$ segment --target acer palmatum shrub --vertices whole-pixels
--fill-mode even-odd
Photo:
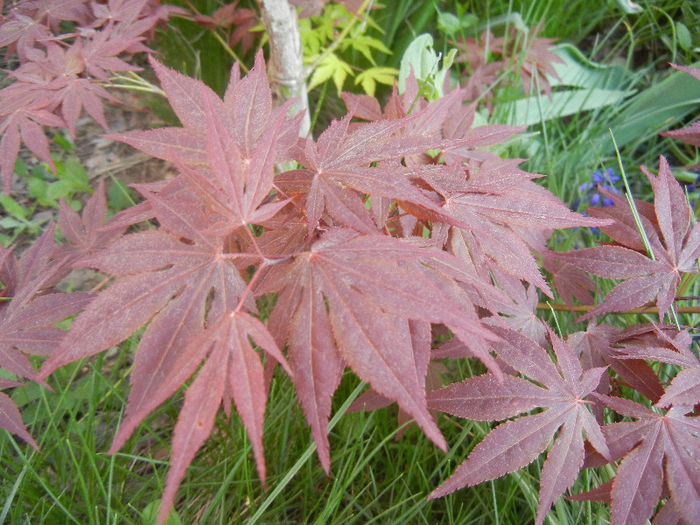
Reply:
[[[67,129],[75,138],[77,121],[84,110],[104,128],[108,129],[103,107],[103,101],[118,101],[103,86],[114,74],[141,70],[137,66],[124,60],[134,54],[150,50],[142,43],[159,22],[166,20],[172,12],[181,12],[180,8],[162,5],[156,0],[112,0],[105,2],[82,0],[22,0],[9,4],[6,14],[1,11],[4,3],[0,3],[0,45],[11,68],[0,86],[0,172],[5,192],[9,192],[16,159],[22,142],[34,155],[54,168],[45,128],[54,127]]]
[[[475,105],[464,106],[465,90],[456,89],[431,104],[418,97],[415,82],[381,107],[376,98],[345,94],[349,113],[314,139],[298,139],[299,117],[287,118],[288,105],[274,109],[261,53],[253,69],[243,79],[235,65],[223,100],[203,84],[151,61],[162,87],[182,126],[110,135],[177,166],[180,175],[171,180],[135,186],[145,200],[108,221],[103,188],[98,189],[80,216],[64,204],[58,221],[66,244],[54,247],[52,226],[18,260],[11,249],[1,249],[0,364],[17,378],[46,380],[56,368],[115,346],[146,325],[136,352],[125,416],[109,450],[116,453],[148,414],[189,381],[173,436],[171,460],[158,521],[165,520],[188,465],[211,432],[220,406],[228,416],[235,405],[250,439],[261,481],[266,475],[262,438],[268,383],[265,368],[278,362],[293,380],[324,469],[330,470],[329,421],[332,397],[347,366],[373,388],[366,398],[396,403],[442,451],[448,447],[430,409],[474,420],[501,421],[431,498],[505,475],[529,464],[549,447],[542,474],[536,523],[542,523],[552,503],[572,486],[580,469],[618,462],[615,480],[579,497],[610,501],[612,523],[644,523],[663,501],[655,519],[690,523],[698,511],[700,427],[693,408],[700,400],[700,367],[687,332],[658,323],[623,330],[595,322],[596,315],[655,305],[662,317],[671,307],[682,278],[697,271],[700,235],[683,192],[662,157],[658,175],[646,172],[655,195],[655,203],[636,202],[637,219],[620,196],[598,189],[614,205],[589,210],[590,218],[574,213],[533,179],[541,176],[518,169],[521,159],[505,160],[482,148],[502,142],[522,129],[501,125],[473,127]],[[536,318],[537,292],[554,295],[532,252],[539,253],[561,298],[593,304],[594,283],[583,272],[623,281],[587,314],[588,328],[561,340]],[[612,241],[597,247],[565,253],[547,252],[546,243],[553,228],[598,226]],[[433,360],[445,357],[481,359],[488,372],[435,391],[428,380]],[[61,293],[54,287],[72,268],[91,267],[111,277],[110,285],[95,293]],[[0,425],[34,444],[9,396],[0,393]],[[266,320],[260,313],[258,300],[274,295],[276,301]],[[50,355],[37,377],[27,354]],[[67,333],[52,324],[79,311]],[[293,160],[299,168],[277,173],[276,167]],[[453,338],[436,349],[437,332]],[[643,243],[636,223],[641,224],[648,243]],[[20,384],[3,378],[3,389]],[[154,228],[135,228],[147,220]]]

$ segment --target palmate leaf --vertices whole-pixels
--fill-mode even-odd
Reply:
[[[173,503],[176,492],[187,467],[197,451],[208,437],[213,427],[216,413],[222,402],[225,410],[229,413],[232,398],[252,443],[260,480],[265,481],[266,473],[263,451],[262,432],[267,395],[262,364],[260,358],[251,345],[249,337],[267,351],[291,373],[281,352],[263,324],[255,318],[241,311],[226,312],[220,323],[191,343],[192,348],[186,350],[202,357],[209,353],[207,360],[186,392],[185,401],[174,430],[171,465],[167,478],[158,520],[165,520]]]
[[[269,324],[287,326],[278,336],[279,344],[289,341],[289,359],[298,393],[317,444],[322,465],[329,468],[327,426],[330,411],[330,398],[337,387],[340,374],[346,363],[379,394],[398,403],[405,412],[411,415],[431,440],[444,450],[445,442],[425,406],[425,368],[416,364],[409,320],[446,324],[483,361],[499,376],[500,372],[485,343],[496,338],[479,320],[468,296],[458,285],[459,280],[468,281],[470,276],[458,274],[459,261],[446,253],[410,242],[378,234],[362,234],[346,229],[331,229],[307,251],[297,254],[290,261],[273,266],[265,277],[261,291],[279,291],[278,300]],[[484,287],[471,277],[473,287]]]
[[[618,350],[623,354],[618,358],[633,361],[638,359],[656,361],[682,367],[666,389],[659,395],[653,397],[646,395],[660,407],[681,406],[693,406],[700,403],[700,361],[691,349],[692,339],[687,331],[678,332],[672,339],[659,330],[659,337],[664,346],[645,346],[629,344]],[[641,392],[646,394],[642,389],[636,388]]]
[[[355,76],[351,67],[334,53],[328,53],[321,61],[315,69],[310,79],[308,89],[311,90],[327,81],[327,80],[332,79],[339,94],[348,75]],[[314,60],[315,57],[310,57],[310,60]]]
[[[493,172],[506,167],[509,176],[502,175],[502,180],[490,187],[480,184],[478,175],[467,179],[463,173],[455,172],[447,177],[435,177],[433,173],[423,170],[419,175],[444,199],[443,209],[460,222],[450,234],[449,250],[453,253],[462,253],[473,259],[482,258],[486,265],[493,264],[511,276],[531,282],[551,297],[551,291],[541,275],[539,268],[530,252],[530,248],[517,228],[545,230],[583,225],[593,226],[599,224],[597,219],[586,218],[572,212],[551,193],[527,179],[532,178],[531,174],[515,169],[512,162],[496,161],[488,159],[480,169],[491,177]],[[498,167],[492,171],[490,166],[495,161]],[[510,178],[512,186],[506,183]]]
[[[205,104],[210,106],[233,138],[244,161],[253,159],[261,141],[268,136],[264,133],[286,111],[285,107],[273,109],[271,94],[266,74],[264,58],[259,51],[254,66],[246,77],[241,78],[237,62],[232,69],[230,80],[222,101],[203,83],[179,73],[162,65],[155,59],[150,60],[172,107],[184,127],[168,127],[159,129],[107,135],[107,137],[124,142],[151,155],[165,160],[178,161],[191,168],[209,168],[207,153],[208,116],[212,111],[207,112]],[[289,148],[297,142],[300,116],[283,122],[274,142],[276,163],[290,161]]]
[[[372,224],[369,214],[364,208],[362,194],[410,202],[447,222],[453,220],[439,206],[420,191],[409,179],[410,169],[400,166],[402,157],[421,153],[441,143],[435,136],[418,133],[404,134],[398,133],[411,124],[420,114],[390,121],[386,120],[365,124],[354,130],[350,128],[351,112],[341,120],[332,122],[328,129],[321,134],[317,141],[307,138],[302,149],[296,152],[296,159],[304,169],[294,171],[296,187],[290,190],[283,185],[281,190],[306,194],[305,210],[310,231],[315,230],[325,211],[339,223],[369,233],[366,226]],[[369,167],[372,162],[378,162],[377,166]]]
[[[556,258],[592,274],[613,279],[627,279],[615,287],[600,304],[579,319],[584,319],[610,312],[622,311],[640,307],[653,300],[657,303],[660,317],[665,314],[673,302],[680,279],[680,273],[698,273],[696,261],[700,253],[700,223],[691,224],[691,211],[682,188],[672,174],[665,158],[661,155],[659,173],[655,176],[643,168],[654,192],[653,217],[648,209],[640,209],[640,213],[655,261],[642,252],[641,236],[633,235],[631,211],[622,208],[613,212],[625,218],[603,231],[617,241],[621,245],[606,245],[553,255]],[[622,199],[616,199],[614,207],[622,205]]]
[[[584,459],[583,430],[596,450],[606,457],[610,455],[599,425],[583,401],[597,386],[606,368],[595,368],[584,371],[569,346],[550,331],[549,335],[558,361],[556,366],[550,359],[546,350],[525,336],[505,329],[492,328],[502,340],[494,345],[497,353],[507,364],[543,386],[518,377],[505,376],[502,385],[490,374],[475,377],[429,393],[427,406],[450,414],[471,419],[489,421],[506,419],[536,408],[545,408],[545,411],[500,424],[478,445],[445,483],[432,492],[429,498],[441,497],[461,488],[497,478],[526,466],[545,450],[555,434],[559,431],[545,461],[540,482],[539,504],[535,523],[541,524],[554,501],[573,484]]]
[[[251,340],[289,370],[270,333],[251,313],[256,313],[255,299],[242,275],[249,264],[260,264],[259,271],[268,264],[247,225],[270,220],[286,203],[272,202],[273,166],[293,142],[286,133],[299,123],[285,118],[285,107],[273,109],[261,54],[256,69],[242,80],[235,70],[223,101],[202,84],[156,64],[164,88],[179,117],[196,140],[180,146],[195,148],[202,162],[195,166],[170,139],[184,130],[176,128],[156,136],[164,157],[176,162],[183,174],[166,183],[136,186],[147,201],[136,211],[122,216],[105,228],[109,230],[154,217],[160,229],[129,234],[106,246],[92,246],[75,265],[90,267],[117,278],[74,321],[68,337],[44,364],[39,376],[44,378],[59,366],[96,353],[122,341],[143,325],[148,324],[139,342],[130,379],[131,387],[125,417],[112,443],[110,453],[117,452],[144,418],[179,388],[202,366],[186,394],[185,405],[176,426],[170,467],[159,521],[165,519],[188,463],[209,434],[220,404],[228,415],[233,402],[251,439],[261,479],[265,476],[262,442],[262,425],[267,395],[262,364]],[[63,223],[71,240],[82,241],[78,216],[64,213]],[[100,215],[99,197],[86,208],[86,214]],[[143,137],[125,135],[123,140],[139,142]]]
[[[93,355],[127,338],[142,325],[149,323],[139,343],[130,380],[131,388],[124,420],[111,445],[110,452],[114,453],[121,447],[144,417],[174,393],[210,355],[200,374],[187,392],[186,403],[175,430],[172,470],[168,477],[161,517],[166,516],[185,469],[210,431],[214,416],[223,400],[225,409],[234,400],[252,441],[261,476],[264,477],[261,438],[262,418],[266,399],[261,365],[248,340],[248,336],[283,364],[284,359],[264,327],[244,310],[256,311],[252,296],[244,297],[246,284],[234,262],[241,253],[231,253],[223,239],[205,234],[212,226],[206,215],[182,197],[149,193],[144,191],[162,227],[160,230],[127,235],[96,254],[82,259],[79,264],[119,277],[112,285],[101,293],[75,320],[67,338],[42,368],[40,376],[45,377],[58,367],[82,357]]]
[[[360,84],[365,92],[371,97],[373,97],[376,89],[376,83],[379,83],[387,85],[392,85],[399,71],[394,68],[377,66],[366,69],[356,77],[355,84]]]
[[[113,444],[118,449],[145,416],[176,391],[195,369],[199,361],[185,352],[190,339],[203,329],[207,318],[214,321],[224,312],[235,308],[246,286],[237,269],[231,262],[232,256],[225,254],[223,243],[198,239],[190,244],[181,241],[179,237],[162,231],[149,231],[125,236],[98,254],[83,260],[81,264],[121,278],[100,294],[82,314],[76,318],[69,334],[57,351],[42,367],[41,376],[45,377],[57,368],[77,359],[95,354],[124,340],[146,323],[151,322],[140,340],[130,381],[132,386],[125,418]],[[213,293],[210,306],[206,302]]]
[[[67,243],[58,247],[54,252],[53,257],[59,260],[66,258],[74,261],[83,256],[95,253],[108,245],[122,235],[124,227],[112,227],[104,228],[107,217],[107,204],[104,184],[101,180],[92,197],[87,201],[81,215],[75,211],[62,199],[60,203],[59,219],[58,223],[62,234]]]
[[[19,378],[34,378],[35,372],[28,355],[50,355],[65,335],[64,331],[53,325],[80,310],[88,304],[93,296],[87,293],[65,293],[51,292],[50,288],[64,272],[59,262],[49,260],[54,247],[53,242],[54,228],[52,224],[34,244],[22,254],[18,262],[9,249],[0,247],[0,282],[5,287],[0,293],[4,300],[0,301],[0,367]],[[37,445],[24,426],[19,412],[9,396],[0,393],[0,428],[4,428],[28,441],[33,447],[38,449]],[[18,382],[1,378],[0,388],[22,385]]]
[[[611,525],[640,525],[646,523],[653,513],[667,486],[670,493],[669,503],[680,517],[688,523],[695,523],[700,512],[700,462],[697,457],[700,446],[700,425],[695,417],[690,416],[691,407],[676,406],[664,413],[651,410],[631,400],[592,394],[604,405],[620,414],[638,421],[607,424],[603,429],[613,459],[623,458],[612,483],[611,500]]]

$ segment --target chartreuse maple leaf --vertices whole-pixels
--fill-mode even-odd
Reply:
[[[367,95],[373,97],[375,92],[377,83],[388,85],[392,85],[394,82],[399,72],[396,68],[376,66],[374,67],[368,68],[358,75],[355,80],[355,85],[360,84]]]
[[[322,58],[312,75],[310,80],[308,89],[311,90],[319,85],[323,84],[327,80],[332,79],[339,94],[342,90],[343,85],[347,76],[354,76],[352,69],[346,62],[339,58],[336,54],[331,52]],[[317,57],[310,57],[309,60],[312,61]]]
[[[554,501],[573,485],[584,459],[583,430],[595,449],[606,457],[611,457],[599,425],[589,410],[585,398],[597,388],[605,368],[594,368],[583,371],[577,357],[566,343],[549,331],[549,336],[558,361],[556,365],[550,360],[547,350],[525,336],[503,328],[491,328],[501,339],[494,347],[499,357],[510,366],[531,380],[505,375],[501,384],[492,374],[477,376],[428,393],[428,407],[472,420],[490,421],[507,419],[538,408],[544,411],[501,423],[482,440],[448,480],[430,494],[429,498],[441,497],[462,488],[497,478],[524,467],[533,461],[545,450],[556,434],[541,473],[539,501],[535,523],[541,524]]]
[[[592,274],[613,279],[626,279],[612,290],[599,305],[580,319],[584,319],[610,312],[630,310],[642,306],[655,299],[661,317],[668,311],[674,300],[681,274],[698,273],[697,260],[700,255],[700,223],[691,224],[691,210],[682,188],[671,172],[667,160],[661,155],[659,172],[656,176],[642,168],[650,182],[654,193],[653,216],[648,209],[639,211],[654,259],[650,258],[644,251],[640,233],[636,237],[632,231],[632,212],[624,207],[614,212],[625,217],[609,228],[602,227],[603,231],[617,241],[618,245],[606,245],[553,255],[558,259]],[[622,199],[613,199],[615,208],[622,205]]]

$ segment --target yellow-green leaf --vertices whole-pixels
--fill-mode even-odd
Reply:
[[[338,92],[341,92],[345,80],[348,75],[354,76],[353,72],[349,65],[338,57],[334,53],[330,53],[322,60],[313,72],[308,89],[310,90],[332,78]]]
[[[376,83],[392,85],[399,72],[397,69],[389,67],[373,67],[364,71],[357,76],[355,80],[355,84],[361,84],[366,94],[373,96],[376,88]]]

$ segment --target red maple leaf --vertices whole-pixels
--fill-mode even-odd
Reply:
[[[691,349],[692,339],[687,331],[678,332],[672,338],[659,330],[659,344],[652,346],[647,345],[643,346],[630,344],[620,349],[625,355],[619,356],[620,359],[643,360],[657,361],[674,365],[681,368],[669,385],[662,394],[654,397],[647,396],[660,407],[681,406],[693,406],[700,403],[700,361]],[[640,392],[645,393],[642,389],[637,388]]]
[[[624,416],[633,418],[638,421],[615,423],[604,426],[603,430],[613,459],[622,458],[610,492],[612,525],[643,524],[651,517],[659,501],[664,495],[664,485],[669,489],[670,504],[678,515],[688,523],[694,523],[700,512],[700,467],[698,461],[698,451],[700,447],[700,422],[689,414],[691,407],[676,406],[664,413],[652,410],[630,400],[593,394],[596,398],[607,407]]]
[[[270,318],[270,326],[286,327],[277,329],[279,342],[288,342],[290,366],[294,372],[297,391],[317,444],[321,463],[329,469],[327,426],[330,410],[330,399],[337,386],[346,363],[379,394],[398,403],[439,447],[444,448],[446,443],[427,410],[425,400],[425,366],[420,366],[410,321],[417,320],[446,324],[472,351],[498,374],[498,367],[487,351],[486,342],[495,337],[479,322],[468,295],[457,284],[461,279],[481,289],[487,288],[466,272],[456,273],[461,264],[447,253],[406,241],[377,234],[361,234],[345,229],[331,229],[307,251],[297,254],[290,261],[272,266],[264,280],[263,291],[279,291],[277,304]]]
[[[69,259],[68,265],[84,256],[93,254],[104,248],[122,235],[124,228],[105,226],[107,219],[107,205],[104,184],[101,180],[93,195],[86,203],[80,215],[74,210],[62,199],[59,204],[59,217],[58,224],[62,234],[67,243],[56,248],[52,257],[58,260]]]
[[[591,319],[585,332],[575,332],[569,336],[568,341],[573,350],[580,355],[582,362],[587,369],[598,366],[610,366],[624,383],[632,387],[650,399],[657,401],[663,394],[663,389],[655,371],[643,359],[630,359],[627,353],[626,339],[628,335],[620,329],[607,325],[599,325]],[[604,376],[596,392],[608,394],[612,385],[610,376]],[[603,416],[601,411],[596,414]]]
[[[494,332],[504,341],[494,345],[499,357],[512,367],[543,386],[515,376],[505,375],[502,384],[491,374],[474,377],[428,394],[429,407],[461,417],[484,421],[503,420],[537,408],[546,408],[543,412],[525,416],[500,424],[478,444],[450,478],[430,494],[429,498],[441,497],[462,488],[500,477],[523,467],[535,460],[547,447],[557,433],[542,470],[538,508],[535,523],[542,524],[550,507],[561,494],[573,485],[584,459],[583,430],[597,451],[609,458],[609,452],[598,424],[586,405],[585,399],[597,386],[606,368],[594,368],[583,371],[577,357],[567,344],[550,331],[549,335],[558,361],[556,366],[550,359],[546,350],[527,337],[505,329],[493,328]]]
[[[623,311],[644,306],[648,301],[656,300],[660,316],[664,315],[673,303],[680,280],[680,273],[690,274],[698,272],[696,261],[700,253],[700,224],[691,224],[691,211],[682,188],[671,173],[666,159],[661,155],[659,172],[656,177],[642,167],[650,182],[655,196],[652,217],[649,209],[640,208],[640,216],[655,260],[640,252],[644,250],[640,235],[634,236],[632,212],[621,207],[611,213],[625,216],[623,220],[603,231],[617,241],[618,245],[600,246],[554,255],[560,260],[595,275],[615,279],[627,279],[612,290],[600,304],[580,319],[584,319],[609,312]],[[611,209],[621,205],[621,199],[617,199]]]
[[[262,51],[256,55],[255,65],[245,77],[241,79],[237,62],[232,69],[230,81],[222,102],[204,83],[167,68],[151,57],[151,64],[174,111],[184,127],[168,127],[151,130],[107,135],[107,137],[124,142],[155,157],[172,161],[178,161],[193,169],[209,167],[207,152],[208,119],[214,114],[234,140],[244,162],[251,162],[261,142],[269,136],[266,132],[286,111],[286,107],[272,109],[271,93],[266,73]],[[291,160],[289,149],[297,143],[299,122],[297,118],[284,121],[274,143],[275,162],[285,162]],[[211,109],[207,111],[205,101],[210,105]]]
[[[8,46],[10,54],[16,50],[20,65],[8,75],[13,81],[0,90],[0,176],[3,180],[5,191],[9,192],[10,182],[21,140],[37,157],[53,167],[43,126],[66,127],[74,136],[76,122],[84,108],[102,127],[107,128],[102,106],[103,100],[115,101],[99,82],[108,82],[112,73],[140,69],[121,59],[120,54],[148,51],[141,42],[148,31],[172,9],[155,7],[150,0],[113,0],[107,5],[76,0],[24,0],[17,3],[6,18],[0,21],[0,47]],[[75,23],[76,31],[59,34],[59,30],[66,31],[65,22]]]
[[[62,266],[50,260],[50,255],[54,247],[53,242],[54,229],[52,225],[42,235],[17,261],[11,251],[0,246],[0,282],[4,287],[0,293],[0,367],[19,378],[34,378],[35,372],[28,355],[50,355],[65,335],[64,331],[52,325],[81,310],[92,298],[92,294],[83,293],[57,293],[50,290],[63,273]],[[0,427],[9,430],[29,442],[34,448],[38,448],[36,443],[26,430],[16,406],[7,395],[0,393]],[[0,388],[20,386],[19,382],[2,378]]]

